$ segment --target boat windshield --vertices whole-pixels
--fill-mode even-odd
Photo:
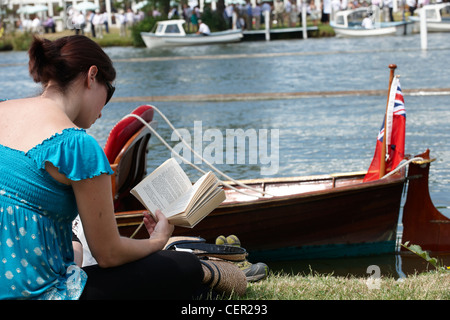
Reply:
[[[448,5],[446,6],[442,8],[441,7],[440,13],[442,20],[444,20],[449,21],[450,19],[450,5]]]
[[[170,24],[172,25],[167,25],[165,32],[166,33],[179,33],[177,34],[181,33],[179,28],[177,24]]]
[[[438,18],[437,12],[433,7],[430,11],[430,9],[426,10],[426,19],[433,20],[437,20]]]
[[[360,26],[362,22],[362,21],[367,15],[367,11],[365,10],[358,10],[354,12],[353,12],[347,16],[348,21],[348,25],[349,27],[356,26]]]
[[[336,19],[336,24],[339,25],[344,25],[344,17],[342,16],[338,16]]]
[[[164,25],[160,24],[158,24],[156,30],[157,33],[162,33],[164,28]]]

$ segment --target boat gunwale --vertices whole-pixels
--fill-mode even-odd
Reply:
[[[268,204],[278,202],[282,202],[291,199],[302,199],[314,196],[320,196],[348,191],[360,190],[363,185],[364,189],[371,188],[376,188],[397,184],[403,184],[407,178],[403,175],[400,177],[390,177],[378,180],[366,182],[359,182],[352,184],[340,186],[335,186],[321,190],[309,191],[276,196],[255,198],[254,200],[244,201],[240,200],[225,202],[221,204],[218,208],[226,208],[243,206],[255,204]],[[328,176],[328,179],[320,179],[302,180],[302,182],[310,182],[324,180],[333,180],[332,175],[324,175],[324,177]],[[299,181],[297,180],[289,180],[289,178],[285,180],[281,179],[274,183],[292,182]],[[338,176],[338,178],[345,177],[343,176]],[[261,181],[265,181],[262,179],[257,179]],[[240,180],[240,181],[245,183],[244,180]]]
[[[235,208],[262,204],[269,206],[277,205],[279,202],[303,200],[310,197],[312,202],[316,198],[348,191],[354,192],[360,190],[362,185],[366,189],[375,189],[384,187],[390,185],[402,184],[407,180],[406,173],[398,174],[382,179],[366,182],[362,182],[340,186],[335,186],[321,190],[317,190],[276,196],[256,198],[252,200],[244,201],[240,200],[223,202],[216,210]],[[272,178],[259,178],[255,179],[239,180],[239,182],[249,185],[267,183],[305,182],[324,181],[329,180],[335,182],[339,178],[351,180],[353,178],[357,179],[361,178],[365,175],[365,171],[330,174],[306,176],[280,177]],[[121,212],[115,213],[116,219],[126,219],[140,217],[148,210],[144,208],[139,210]],[[213,212],[212,215],[228,214],[227,212],[223,213],[219,212]],[[230,181],[227,183],[233,186],[238,184]]]

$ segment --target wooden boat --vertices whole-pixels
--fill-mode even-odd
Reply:
[[[402,216],[403,228],[402,243],[420,244],[424,250],[436,252],[450,252],[450,220],[441,214],[434,206],[430,198],[428,187],[429,168],[432,161],[428,151],[417,156],[425,160],[410,163],[406,177],[406,170],[387,178],[370,182],[362,182],[365,172],[297,177],[245,180],[239,181],[256,188],[274,194],[274,197],[255,198],[225,187],[227,198],[222,204],[194,228],[176,228],[173,235],[200,236],[213,243],[218,235],[236,234],[250,254],[251,260],[271,261],[362,256],[395,252],[396,248],[398,222],[402,195],[407,187],[407,196]],[[144,210],[134,207],[135,210],[116,212],[116,218],[121,235],[138,238],[148,238],[147,230],[140,228]],[[235,187],[242,190],[237,184],[229,183]]]
[[[366,28],[362,26],[362,22],[368,13],[369,8],[357,8],[359,9],[339,11],[335,14],[335,19],[329,23],[333,28],[337,36],[344,37],[356,37],[379,36],[402,34],[405,32],[405,27],[411,23],[407,21],[387,22],[379,22],[379,18],[374,16],[373,26],[370,28]]]
[[[178,19],[161,21],[156,24],[154,32],[141,32],[141,36],[147,48],[155,48],[166,47],[183,46],[202,45],[224,43],[236,42],[240,41],[243,36],[241,30],[230,30],[219,32],[213,32],[207,36],[195,34],[186,34],[183,25],[186,20]]]
[[[381,180],[363,183],[364,173],[322,175],[318,176],[250,180],[241,182],[274,195],[273,197],[255,198],[225,187],[227,198],[220,206],[194,228],[176,228],[174,235],[200,236],[209,241],[214,241],[217,236],[233,234],[237,235],[253,259],[276,260],[287,260],[303,258],[336,257],[365,255],[394,252],[400,205],[405,179],[404,171],[391,177]],[[142,222],[142,211],[115,213],[120,232],[123,236],[131,236]],[[148,236],[144,227],[133,236],[138,238]]]
[[[192,229],[177,227],[174,232],[174,236],[200,236],[213,243],[219,235],[236,234],[253,259],[266,261],[370,255],[395,252],[402,194],[408,180],[407,197],[403,214],[403,242],[408,241],[413,244],[423,245],[425,249],[440,251],[450,250],[450,220],[440,214],[431,202],[428,187],[429,166],[431,162],[428,151],[411,159],[407,175],[405,166],[376,181],[364,181],[365,172],[296,177],[243,180],[225,184],[226,200]],[[119,139],[108,139],[105,151],[115,173],[112,180],[116,219],[120,234],[127,237],[148,238],[147,230],[142,227],[144,208],[128,191],[144,177],[146,162],[146,146],[151,134],[147,126],[137,126],[137,119],[125,118],[112,129],[110,136],[120,137],[124,144],[122,148],[112,148],[109,144]],[[144,122],[151,122],[153,117],[152,106],[142,106],[132,112],[145,118]],[[390,65],[392,83],[395,65]],[[246,189],[242,184],[252,187]]]
[[[424,12],[426,17],[427,31],[434,32],[446,32],[450,31],[450,3],[441,3],[437,4],[427,5],[417,10],[419,16],[413,16],[408,18],[415,23],[414,30],[419,30],[420,19],[420,15]]]

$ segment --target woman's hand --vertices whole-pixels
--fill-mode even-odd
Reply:
[[[120,235],[114,211],[113,200],[111,194],[111,177],[105,174],[93,178],[76,181],[72,181],[72,187],[76,196],[78,209],[85,233],[87,242],[95,259],[96,259],[100,267],[104,268],[118,266],[143,258],[157,251],[163,249],[174,229],[174,226],[168,223],[167,219],[160,211],[156,213],[156,217],[154,220],[149,214],[145,215],[144,223],[150,235],[150,239],[135,239],[124,237]]]
[[[168,222],[167,218],[164,215],[160,210],[156,210],[155,215],[157,220],[148,212],[144,213],[144,217],[143,220],[147,230],[150,236],[150,239],[153,240],[161,241],[162,247],[165,245],[172,234],[174,230],[174,226]]]

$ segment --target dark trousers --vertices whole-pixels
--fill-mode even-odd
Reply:
[[[134,300],[151,299],[191,299],[207,293],[207,288],[202,284],[203,274],[202,268],[198,258],[194,254],[182,252],[170,251],[159,251],[144,258],[121,266],[109,268],[101,268],[97,265],[82,268],[88,274],[88,279],[84,290],[80,300],[91,300],[118,299],[125,300],[130,299]]]

